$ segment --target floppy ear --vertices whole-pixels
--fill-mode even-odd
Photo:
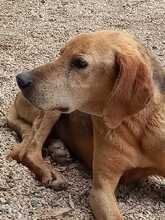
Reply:
[[[106,104],[103,111],[103,116],[106,123],[111,129],[115,128],[121,124],[121,122],[129,116],[138,112],[144,108],[151,98],[153,94],[153,89],[152,84],[151,75],[146,64],[141,61],[138,57],[134,57],[117,53],[116,59],[117,71],[118,76],[115,83],[114,87]]]

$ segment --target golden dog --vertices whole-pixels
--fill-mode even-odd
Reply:
[[[137,180],[146,176],[157,174],[165,177],[165,98],[164,94],[165,90],[165,74],[158,63],[138,41],[125,32],[119,32],[103,31],[86,34],[81,34],[72,40],[62,49],[59,57],[54,61],[33,70],[17,75],[17,82],[22,92],[17,97],[15,103],[10,112],[8,117],[9,125],[18,131],[22,136],[23,142],[14,148],[10,155],[17,160],[25,164],[35,172],[40,177],[42,182],[50,186],[57,188],[65,182],[61,176],[44,162],[41,151],[43,144],[54,124],[56,124],[55,128],[55,132],[61,140],[91,168],[93,173],[92,188],[90,199],[92,209],[97,220],[122,220],[123,218],[118,208],[115,193],[115,189],[122,178],[125,182]]]

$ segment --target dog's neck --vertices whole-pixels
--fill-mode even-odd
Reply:
[[[165,113],[163,116],[163,109],[165,109],[165,102],[161,100],[165,99],[164,98],[157,86],[156,86],[154,90],[154,95],[152,99],[144,109],[137,113],[131,116],[130,116],[122,122],[120,126],[115,129],[110,129],[106,123],[104,122],[103,118],[95,116],[92,116],[94,124],[95,124],[95,129],[97,129],[99,133],[103,133],[102,134],[105,138],[111,142],[114,137],[118,138],[122,136],[123,139],[130,145],[134,145],[141,142],[144,136],[145,136],[146,140],[151,134],[155,132],[153,128],[153,124],[155,123],[155,127],[161,129],[162,125],[160,125],[162,118],[164,118],[164,123],[165,121]]]
[[[165,139],[164,135],[165,129],[165,98],[164,93],[157,84],[155,84],[154,93],[154,95],[152,99],[145,108],[136,114],[131,116],[122,123],[117,129],[119,132],[124,130],[128,130],[125,132],[126,136],[122,138],[124,138],[129,143],[130,139],[128,141],[127,136],[127,131],[129,134],[129,138],[132,134],[132,136],[136,143],[140,143],[141,147],[144,145],[150,145],[151,138],[153,138],[153,147],[155,147],[159,142],[164,143],[165,143]],[[134,142],[128,144],[132,145]]]

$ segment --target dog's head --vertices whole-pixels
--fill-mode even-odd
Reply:
[[[128,34],[120,32],[95,32],[97,33],[81,34],[66,44],[59,56],[55,61],[42,66],[31,71],[25,72],[17,75],[17,82],[25,97],[36,106],[44,110],[52,110],[57,109],[67,113],[77,110],[83,111],[92,114],[102,116],[108,123],[111,128],[115,128],[127,117],[143,109],[152,96],[152,80],[149,57],[141,51],[139,44],[131,37]]]

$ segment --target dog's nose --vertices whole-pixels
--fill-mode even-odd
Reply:
[[[24,72],[17,75],[16,78],[17,83],[20,89],[24,89],[29,87],[32,86],[32,79],[31,72],[29,71],[25,72]]]

